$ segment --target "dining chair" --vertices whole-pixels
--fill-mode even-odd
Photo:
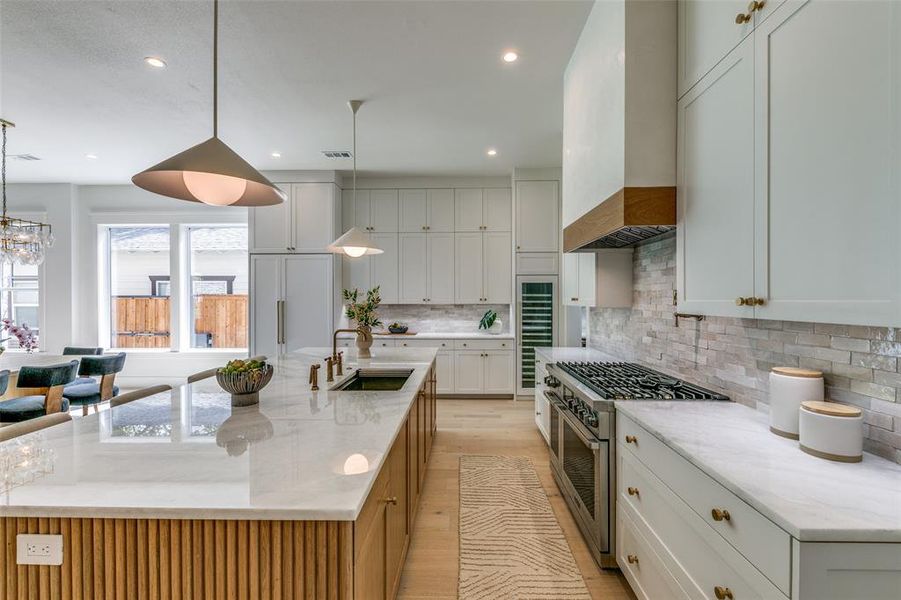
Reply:
[[[11,398],[0,402],[0,423],[16,423],[59,412],[68,412],[69,402],[63,395],[65,385],[74,380],[79,361],[73,360],[67,363],[48,366],[23,366],[19,370],[15,387],[33,389],[38,393]],[[0,376],[0,394],[5,393],[9,380],[9,371],[1,371]]]
[[[65,356],[68,355],[103,355],[103,348],[99,347],[68,347],[64,347],[62,354]],[[85,377],[78,377],[68,385],[70,386],[96,382],[93,378]]]
[[[89,406],[93,406],[96,413],[100,403],[118,395],[119,389],[114,383],[117,374],[124,368],[126,353],[122,352],[116,354],[97,356],[85,356],[80,360],[79,375],[90,377],[101,376],[99,383],[92,379],[90,383],[66,386],[63,395],[71,405],[82,405],[82,415],[87,415]]]
[[[0,428],[0,442],[2,442],[60,424],[72,420],[68,412],[61,412],[35,418],[27,421],[17,423],[4,427]]]
[[[110,407],[113,408],[137,400],[168,391],[169,391],[173,388],[169,385],[162,384],[148,387],[118,395],[110,400]]]

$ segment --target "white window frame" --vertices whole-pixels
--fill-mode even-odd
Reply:
[[[46,326],[46,296],[45,273],[45,265],[43,262],[38,268],[38,306],[39,334],[37,352],[43,351],[46,346],[45,340],[47,331]],[[9,216],[25,220],[48,223],[46,212],[39,212],[15,211]],[[22,353],[26,353],[25,349],[17,348],[6,348],[4,352]],[[8,337],[10,333],[0,331],[0,338]]]

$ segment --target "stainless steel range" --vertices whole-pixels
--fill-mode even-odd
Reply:
[[[547,388],[544,392],[551,404],[550,435],[550,456],[553,475],[598,564],[606,568],[616,567],[613,523],[616,483],[614,400],[728,400],[728,397],[632,363],[606,362],[560,362],[548,366],[548,376],[544,382]]]

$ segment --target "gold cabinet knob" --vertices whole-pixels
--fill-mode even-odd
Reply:
[[[396,505],[398,504],[398,499],[395,495],[386,499],[386,503],[397,506]]]
[[[715,508],[711,510],[711,515],[714,520],[718,522],[731,520],[731,516],[728,510]]]
[[[766,0],[752,0],[749,4],[748,8],[748,12],[751,13],[762,10],[766,4]]]
[[[627,555],[627,560],[629,564],[638,564],[639,560],[637,556],[635,555],[631,554]]]
[[[733,594],[730,588],[721,586],[715,586],[714,591],[715,597],[719,600],[733,600],[734,598]]]
[[[627,489],[628,495],[633,496],[639,496],[639,492],[638,488],[632,487],[628,487]]]
[[[735,23],[741,25],[747,23],[751,21],[752,17],[750,13],[746,14],[740,12],[735,18]]]
[[[766,304],[766,300],[763,298],[758,298],[754,297],[756,298],[751,298],[749,299],[751,302],[753,306],[761,306]]]
[[[742,297],[738,297],[735,301],[736,306],[748,306],[750,303],[750,298]]]
[[[633,435],[626,435],[625,438],[626,443],[630,443],[638,445],[637,444],[637,437]]]

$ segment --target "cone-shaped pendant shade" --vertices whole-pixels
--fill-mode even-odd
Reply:
[[[215,205],[250,206],[264,206],[282,203],[286,195],[217,137],[213,137],[131,177],[133,183],[141,188],[161,195],[178,199]]]
[[[365,255],[380,254],[385,251],[376,247],[369,236],[363,231],[358,228],[353,227],[326,248],[330,252],[334,253],[345,254],[351,257],[359,257]]]

